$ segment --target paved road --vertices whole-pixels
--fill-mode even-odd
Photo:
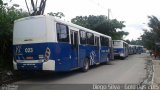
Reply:
[[[124,60],[116,60],[111,62],[111,65],[99,65],[91,68],[88,72],[84,73],[77,70],[77,71],[68,72],[64,73],[50,73],[42,74],[38,76],[36,76],[36,75],[29,79],[16,82],[15,84],[95,84],[99,83],[104,84],[110,83],[115,84],[137,84],[142,81],[142,80],[145,76],[145,60],[146,54],[139,54],[135,55],[132,55],[128,57]]]

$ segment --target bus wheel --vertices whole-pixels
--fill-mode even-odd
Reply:
[[[89,69],[89,60],[87,59],[85,59],[82,69],[83,72],[87,72]]]

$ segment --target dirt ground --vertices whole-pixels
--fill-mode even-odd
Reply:
[[[154,79],[153,77],[154,81],[153,79],[154,83],[159,84],[160,84],[160,60],[153,60],[153,64],[154,72]]]
[[[153,80],[152,81],[153,85],[158,85],[159,89],[156,90],[160,90],[160,59],[156,59],[156,60],[152,58],[153,68]]]

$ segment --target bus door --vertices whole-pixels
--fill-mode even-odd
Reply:
[[[95,49],[96,56],[96,60],[97,62],[95,63],[100,62],[100,38],[96,36],[95,35],[95,39],[96,51]]]
[[[72,67],[75,68],[79,66],[79,42],[78,35],[78,31],[71,30],[70,32],[71,38],[71,53],[72,57],[71,55],[72,61]],[[66,53],[67,53],[67,52],[66,51]]]

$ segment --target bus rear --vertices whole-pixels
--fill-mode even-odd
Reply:
[[[15,70],[54,70],[55,68],[55,62],[52,60],[50,60],[50,56],[51,52],[50,48],[48,48],[48,44],[46,42],[48,41],[47,36],[47,32],[46,19],[44,16],[38,16],[34,17],[29,17],[17,20],[14,22],[13,39],[13,56],[14,54],[13,61],[13,65]]]

